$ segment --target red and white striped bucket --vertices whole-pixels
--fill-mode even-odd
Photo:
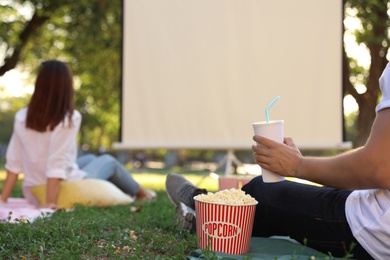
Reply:
[[[236,188],[236,189],[240,188],[249,182],[253,177],[246,178],[238,177],[219,177],[218,180],[219,187],[219,191],[227,189]]]
[[[249,249],[253,225],[256,206],[257,202],[253,204],[241,205],[229,205],[206,202],[200,201],[195,198],[196,222],[196,227],[199,247],[203,250],[209,250],[228,254],[239,255],[248,253]]]
[[[240,181],[241,184],[240,187],[241,188],[246,184],[251,181],[253,177],[249,177],[251,178],[242,178]]]
[[[237,189],[239,188],[240,180],[239,178],[235,177],[219,177],[218,179],[219,187],[219,191],[227,189],[235,188]]]

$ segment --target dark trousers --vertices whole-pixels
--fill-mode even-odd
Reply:
[[[288,236],[307,246],[322,252],[327,255],[330,254],[335,257],[344,257],[348,251],[353,254],[353,259],[373,259],[362,247],[353,236],[345,215],[345,202],[348,196],[353,191],[347,190],[341,190],[330,188],[304,184],[290,181],[285,181],[274,183],[264,183],[260,175],[252,180],[241,189],[255,198],[258,202],[256,210],[253,232],[252,236],[264,237],[275,236]],[[351,251],[350,247],[352,243],[355,245]]]

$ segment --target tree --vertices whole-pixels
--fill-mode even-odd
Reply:
[[[48,19],[58,10],[60,6],[68,1],[15,1],[11,2],[7,1],[6,4],[0,4],[0,9],[1,13],[0,15],[2,22],[0,25],[0,31],[2,32],[0,35],[1,44],[5,49],[4,61],[0,69],[0,77],[8,71],[15,68],[19,61],[23,59],[22,54],[25,49],[25,47]],[[27,9],[35,9],[32,13],[31,19],[27,21],[25,16],[17,11],[24,8]]]
[[[14,116],[17,111],[18,110],[24,106],[26,102],[26,98],[14,97],[9,97],[5,98],[0,99],[0,130],[1,128],[0,135],[0,145],[8,142],[11,137],[12,130],[13,128]],[[0,95],[2,94],[2,90],[0,88]]]
[[[22,64],[28,68],[36,68],[40,61],[51,58],[60,58],[68,61],[77,77],[76,103],[83,115],[83,123],[80,136],[82,144],[87,144],[94,147],[108,146],[114,141],[118,140],[119,126],[121,67],[121,46],[122,0],[18,0],[10,1],[0,0],[0,55],[3,53],[4,61],[0,65],[0,76],[9,70],[15,68],[17,64]],[[344,52],[343,59],[344,93],[352,95],[355,99],[359,106],[359,113],[357,117],[357,140],[355,145],[359,146],[364,144],[370,132],[375,116],[374,110],[380,95],[378,81],[380,75],[386,65],[389,42],[389,16],[387,16],[389,1],[384,0],[343,0],[345,10],[351,9],[356,11],[356,17],[360,19],[362,26],[362,30],[354,32],[358,43],[367,47],[371,56],[371,65],[368,69],[362,67]],[[359,93],[356,87],[360,84],[366,85],[367,90],[363,93]],[[20,15],[20,9],[30,10],[31,15]]]
[[[363,45],[368,49],[371,59],[371,64],[369,68],[364,68],[359,65],[357,61],[347,56],[344,50],[343,60],[344,88],[345,94],[349,94],[353,96],[359,107],[359,112],[357,118],[356,141],[355,145],[358,146],[364,145],[370,133],[372,124],[376,116],[375,109],[380,97],[379,84],[378,80],[385,67],[388,62],[387,57],[389,45],[389,33],[388,29],[390,24],[388,13],[389,0],[344,0],[345,9],[353,9],[361,23],[362,29],[354,32],[358,44]],[[364,84],[367,90],[363,93],[359,93],[356,87],[360,84]]]
[[[83,115],[80,138],[81,143],[93,148],[103,146],[108,147],[113,142],[118,140],[119,126],[121,67],[121,48],[122,0],[32,0],[28,1],[18,0],[16,1],[6,1],[4,6],[0,0],[0,15],[3,21],[0,25],[0,50],[4,49],[4,60],[0,67],[0,76],[9,70],[15,68],[17,64],[21,64],[29,70],[35,71],[41,61],[49,59],[60,59],[69,63],[75,75],[76,99],[76,107]],[[20,10],[27,11],[28,15],[21,15]]]

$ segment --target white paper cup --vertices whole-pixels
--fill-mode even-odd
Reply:
[[[249,250],[257,201],[255,204],[237,205],[230,205],[199,201],[195,196],[196,224],[196,229],[199,247],[203,250],[208,250],[236,255],[247,254]]]
[[[253,127],[255,135],[257,135],[265,137],[283,144],[284,140],[284,120],[272,120],[267,123],[266,121],[258,122],[253,123]],[[277,182],[285,180],[285,178],[284,177],[264,169],[261,169],[263,178],[263,181],[269,183],[273,182]]]

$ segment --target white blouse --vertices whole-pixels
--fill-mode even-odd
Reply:
[[[79,169],[76,163],[77,155],[77,146],[76,139],[80,126],[82,118],[80,113],[75,110],[72,119],[72,126],[69,126],[69,121],[67,116],[64,121],[57,125],[53,131],[39,132],[25,127],[27,114],[27,108],[23,108],[16,113],[15,118],[13,133],[7,149],[5,169],[15,174],[24,173],[23,186],[30,187],[45,184],[48,178],[60,178],[64,180],[69,180],[82,179],[86,174]]]

